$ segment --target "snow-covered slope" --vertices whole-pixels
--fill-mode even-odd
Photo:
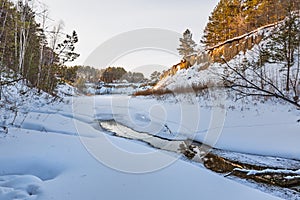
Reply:
[[[221,73],[223,69],[218,65],[217,64],[211,66],[207,69],[202,69],[203,65],[196,65],[189,68],[180,70],[173,76],[168,76],[165,78],[159,81],[157,85],[153,88],[156,89],[167,89],[172,91],[176,91],[177,89],[184,88],[188,89],[191,88],[205,88],[209,86],[215,85],[216,86],[221,84],[222,83],[220,78],[218,77],[218,73]]]
[[[57,94],[59,97],[74,96],[78,95],[79,92],[78,92],[77,88],[76,88],[72,86],[67,83],[60,83],[62,84],[58,84],[55,90]]]

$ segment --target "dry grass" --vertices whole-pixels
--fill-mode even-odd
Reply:
[[[160,96],[158,95],[174,94],[178,94],[195,93],[206,89],[209,87],[206,85],[194,85],[191,87],[178,87],[172,90],[166,89],[150,89],[142,91],[139,91],[133,94],[135,96],[146,96],[155,95]]]
[[[135,96],[143,96],[158,95],[162,95],[169,94],[173,93],[173,92],[167,89],[161,90],[163,89],[156,89],[158,90],[151,89],[147,89],[149,90],[139,91],[133,94]]]

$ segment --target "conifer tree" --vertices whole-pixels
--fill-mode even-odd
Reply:
[[[293,10],[297,10],[295,5],[300,4],[300,0],[221,0],[210,15],[208,23],[205,28],[204,33],[204,38],[201,42],[205,44],[207,47],[211,47],[227,40],[244,34],[254,30],[262,26],[274,23],[284,19],[286,15],[286,11],[287,5],[292,4],[294,5]]]
[[[195,42],[192,38],[192,34],[188,28],[183,34],[183,38],[180,38],[180,46],[177,50],[179,51],[179,55],[183,56],[183,58],[185,58],[190,55],[196,52],[195,47],[196,47],[196,43]]]
[[[223,7],[224,9],[225,5],[225,0],[221,0],[217,5],[209,17],[209,21],[204,31],[204,40],[202,40],[202,43],[204,43],[208,46],[213,46],[223,41],[224,41],[223,35],[221,34],[220,33],[225,26],[225,19],[224,21],[225,16],[223,12],[225,10],[221,9]]]

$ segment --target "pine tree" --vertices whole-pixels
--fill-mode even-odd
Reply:
[[[183,58],[185,58],[190,55],[196,52],[195,48],[196,46],[196,44],[192,38],[192,34],[188,28],[183,34],[183,38],[180,38],[180,46],[177,50],[179,51],[179,55],[183,56]]]
[[[72,35],[66,35],[66,38],[62,43],[58,44],[57,48],[56,49],[57,55],[60,60],[60,62],[64,64],[64,63],[73,61],[80,56],[78,54],[74,52],[75,48],[75,45],[78,41],[78,36],[76,32],[77,31],[73,31]]]
[[[150,79],[153,83],[157,83],[159,81],[161,74],[160,72],[156,71],[155,70],[152,74],[151,72]]]
[[[244,34],[254,30],[262,26],[276,22],[284,19],[286,15],[285,9],[289,3],[290,5],[292,1],[294,6],[300,4],[299,0],[220,0],[220,1],[212,12],[204,31],[204,37],[202,41],[207,47],[211,47],[227,40]],[[292,10],[296,10],[295,6]]]
[[[224,41],[224,35],[220,34],[226,25],[225,24],[226,20],[225,19],[224,9],[220,9],[225,7],[225,0],[221,0],[214,9],[209,18],[208,24],[206,26],[204,32],[204,38],[201,42],[206,44],[206,46],[213,46],[223,41]]]

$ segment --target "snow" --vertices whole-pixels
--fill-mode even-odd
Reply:
[[[128,166],[147,166],[160,161],[162,157],[174,160],[172,155],[160,152],[161,156],[153,157],[151,162],[141,159],[124,160],[123,154],[115,154],[107,150],[105,141],[108,140],[122,150],[129,148],[134,156],[138,151],[139,158],[154,151],[150,147],[131,141],[109,136],[95,123],[94,119],[109,119],[114,117],[126,123],[125,109],[134,117],[130,119],[137,124],[144,125],[151,119],[156,119],[153,127],[158,126],[158,122],[162,120],[168,123],[172,130],[180,118],[175,113],[181,108],[176,104],[164,104],[160,101],[154,99],[134,98],[119,96],[99,96],[95,97],[77,97],[73,99],[64,99],[69,104],[58,104],[39,107],[32,107],[23,123],[19,120],[21,127],[10,126],[7,134],[0,138],[0,199],[60,199],[164,199],[169,198],[174,199],[193,198],[197,196],[204,199],[278,199],[270,195],[224,178],[207,170],[178,159],[168,165],[161,168],[148,169],[149,173],[126,173],[108,166],[99,160],[93,152],[103,152],[114,163],[121,163]],[[151,112],[152,118],[149,114],[149,110],[159,111],[161,105],[165,105],[164,111],[168,118],[158,116]],[[119,109],[111,108],[112,103],[128,102],[128,106],[126,109],[119,104]],[[95,144],[93,150],[89,148],[88,144]]]
[[[281,169],[298,170],[300,167],[299,161],[283,158],[266,156],[262,156],[250,154],[240,153],[230,151],[218,150],[214,150],[215,154],[227,159],[247,164],[264,167],[267,168]]]
[[[122,94],[131,95],[137,92],[137,91],[146,90],[152,87],[148,85],[144,85],[140,83],[130,83],[122,81],[124,83],[114,83],[104,84],[99,87],[101,88],[91,90],[90,94],[102,95],[109,94]]]
[[[203,70],[201,69],[202,65],[195,65],[188,69],[182,69],[178,71],[177,72],[174,76],[169,76],[159,82],[158,83],[155,87],[155,89],[164,88],[164,89],[168,89],[172,91],[177,91],[175,90],[182,87],[184,88],[193,90],[193,87],[204,87],[210,85],[221,85],[221,80],[217,75],[222,72],[220,71],[223,69],[219,67],[221,66],[215,65],[211,66],[208,70]]]
[[[299,131],[300,125],[297,121],[300,116],[298,111],[290,111],[292,108],[288,105],[284,105],[277,107],[271,103],[264,103],[253,105],[248,105],[249,109],[238,107],[232,110],[226,110],[219,107],[214,116],[213,109],[204,105],[203,101],[194,97],[194,102],[179,102],[166,100],[162,101],[149,98],[137,98],[117,96],[105,96],[95,103],[95,114],[97,119],[113,119],[138,131],[145,132],[170,138],[170,134],[166,132],[165,124],[171,130],[173,139],[177,139],[188,138],[197,140],[201,142],[210,142],[207,138],[207,131],[220,130],[220,134],[216,133],[217,139],[212,141],[211,146],[215,142],[215,147],[226,150],[262,155],[288,158],[300,160],[300,150],[297,142],[300,138]],[[216,124],[211,123],[219,120]],[[178,94],[177,100],[181,98]],[[105,113],[105,118],[101,115]],[[223,102],[225,106],[227,102]],[[201,103],[194,103],[199,101]]]
[[[236,169],[236,170],[244,172],[247,172],[247,175],[258,175],[272,173],[290,174],[296,174],[296,175],[300,174],[300,170],[295,171],[291,170],[279,170],[267,169],[259,171],[257,170],[250,170]],[[288,176],[286,176],[290,178],[292,177]]]
[[[107,130],[111,127],[100,127],[99,121],[115,121],[120,124],[118,128],[123,131],[123,136],[129,135],[145,141],[155,140],[149,134],[172,140],[192,139],[222,149],[221,155],[252,164],[276,166],[280,168],[291,167],[295,170],[247,170],[248,175],[268,173],[278,173],[295,174],[295,176],[285,176],[286,179],[298,178],[300,174],[298,162],[285,163],[286,159],[300,160],[300,150],[299,146],[300,136],[300,112],[293,107],[274,100],[255,101],[247,100],[238,105],[226,90],[211,89],[206,93],[177,94],[178,89],[189,89],[223,85],[217,74],[223,73],[225,66],[220,64],[213,64],[206,71],[204,65],[196,65],[188,69],[179,70],[174,76],[165,78],[154,89],[167,89],[174,92],[170,95],[158,97],[134,97],[123,95],[105,95],[105,93],[120,94],[129,94],[148,87],[140,88],[140,84],[126,87],[116,84],[113,89],[104,86],[97,92],[91,84],[86,91],[91,94],[100,93],[102,96],[79,96],[77,90],[72,85],[60,84],[56,89],[63,102],[56,102],[51,96],[26,87],[20,80],[17,84],[5,85],[2,89],[3,96],[0,105],[0,200],[20,199],[24,200],[47,199],[55,200],[70,199],[74,200],[89,199],[195,199],[280,199],[267,193],[268,191],[260,191],[225,178],[200,166],[182,159],[177,155],[164,151],[155,149],[144,143],[117,137]],[[239,55],[228,64],[241,64],[244,57],[251,61],[252,56],[248,52],[244,55]],[[250,33],[259,34],[274,25],[271,24]],[[266,74],[281,66],[268,65]],[[249,36],[247,34],[234,39],[234,40]],[[279,157],[276,159],[262,156]],[[271,194],[281,195],[275,191]],[[254,50],[260,47],[254,46]]]
[[[299,112],[289,112],[289,106],[282,106],[282,108],[275,108],[274,106],[266,104],[261,104],[247,111],[243,112],[242,117],[239,112],[230,111],[227,113],[225,126],[216,146],[220,148],[240,152],[245,152],[262,155],[268,155],[294,159],[300,159],[300,154],[296,140],[300,139],[299,131],[300,125],[297,121],[299,118]]]
[[[60,83],[62,84],[58,84],[56,88],[57,94],[57,95],[61,97],[70,96],[74,96],[78,95],[78,93],[77,89],[70,85],[66,83]]]
[[[187,198],[191,199],[197,196],[202,199],[279,199],[274,196],[225,178],[197,165],[190,163],[171,153],[154,149],[143,143],[120,138],[114,136],[100,127],[98,120],[114,120],[137,131],[145,132],[174,140],[189,138],[209,143],[223,149],[256,154],[278,156],[299,159],[300,151],[298,147],[299,135],[299,113],[290,109],[289,105],[275,106],[270,102],[265,104],[247,105],[252,109],[248,109],[244,106],[226,110],[226,102],[220,91],[212,91],[206,100],[194,94],[176,95],[172,97],[165,96],[158,99],[151,97],[133,97],[121,95],[106,95],[86,97],[82,96],[64,97],[63,102],[56,102],[49,96],[44,93],[38,94],[35,90],[18,85],[3,88],[6,98],[1,103],[0,160],[0,200],[21,199],[25,200],[44,199],[74,199],[180,199]],[[60,87],[64,94],[72,87],[65,85]],[[20,90],[26,90],[26,95],[15,98]],[[141,134],[140,137],[149,137]]]
[[[161,199],[170,198],[174,199],[191,198],[195,196],[195,192],[205,199],[219,199],[220,196],[232,199],[277,199],[268,195],[231,181],[225,179],[207,171],[179,161],[164,169],[153,173],[149,173],[138,175],[122,173],[111,169],[102,165],[91,157],[84,149],[77,137],[66,137],[59,135],[52,135],[36,133],[28,133],[18,132],[17,138],[12,138],[1,144],[1,150],[10,149],[18,149],[18,152],[14,152],[8,153],[7,157],[18,161],[20,164],[11,161],[9,166],[1,166],[1,180],[6,179],[8,174],[20,174],[19,176],[24,179],[24,187],[20,187],[19,183],[10,185],[1,184],[1,189],[10,188],[13,197],[28,192],[28,185],[35,186],[39,199],[116,199],[133,199],[137,198],[144,199]],[[40,181],[40,176],[50,171],[55,171],[50,173],[46,180]],[[7,194],[3,194],[0,199],[6,199]],[[1,163],[8,162],[1,156]],[[120,139],[119,143],[127,143],[129,142]],[[140,145],[139,148],[145,148]]]
[[[206,64],[195,65],[187,69],[179,70],[175,75],[167,77],[162,80],[156,85],[154,89],[170,89],[175,100],[188,99],[177,93],[186,89],[195,94],[189,94],[188,98],[198,106],[194,106],[194,110],[198,110],[200,114],[197,118],[195,112],[189,116],[188,122],[177,120],[181,127],[194,127],[189,130],[180,130],[180,134],[185,136],[216,147],[222,149],[236,152],[287,158],[300,160],[300,152],[298,147],[300,124],[300,112],[295,107],[287,105],[284,102],[277,99],[267,98],[247,97],[242,100],[234,101],[240,97],[232,91],[223,89],[223,90],[217,88],[223,84],[220,75],[225,75],[228,70],[227,64],[234,68],[240,68],[246,59],[250,63],[257,62],[258,56],[258,52],[267,44],[268,38],[246,52],[241,52],[231,60],[224,64],[218,63],[213,63],[206,69],[201,68]],[[283,65],[274,63],[266,63],[265,72],[266,76],[270,78],[276,87],[284,91],[285,85],[283,80],[285,75],[282,71]],[[235,40],[248,35],[268,35],[272,33],[274,24],[269,24],[245,35],[232,39]],[[178,133],[178,127],[171,124],[172,119],[168,119],[166,123],[173,132]],[[246,72],[251,82],[258,82],[257,75],[250,72]],[[195,87],[205,88],[205,86],[214,86],[213,88],[209,88],[207,92],[196,92]],[[172,112],[167,109],[171,116],[180,113],[179,110]],[[274,88],[265,86],[266,90],[275,90]],[[293,71],[298,67],[295,63],[291,70]],[[198,124],[191,126],[191,119]],[[286,95],[292,98],[295,94],[290,93]],[[210,132],[211,138],[207,139],[207,132]],[[231,80],[238,82],[233,76]],[[129,126],[131,124],[124,122]],[[300,84],[297,85],[299,90]]]
[[[23,176],[15,175],[9,175],[7,176],[3,176],[1,177],[0,188],[0,199],[33,199],[39,194],[40,190],[40,185],[43,181],[34,176],[30,175],[21,175]]]
[[[289,180],[297,178],[300,178],[300,176],[286,176],[285,179]]]

